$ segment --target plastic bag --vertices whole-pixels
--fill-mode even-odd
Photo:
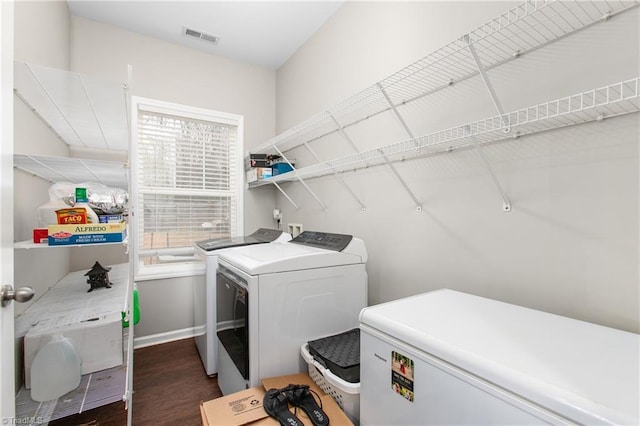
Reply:
[[[99,183],[88,182],[76,185],[79,187],[83,186],[87,188],[88,202],[89,206],[98,214],[120,214],[126,211],[128,200],[128,191],[118,188],[111,188]]]
[[[93,182],[87,182],[76,184],[69,182],[56,182],[48,190],[50,201],[38,208],[38,219],[40,227],[46,227],[52,224],[57,224],[57,217],[55,211],[64,208],[74,207],[75,203],[75,188],[87,188],[88,206],[98,215],[107,214],[114,215],[126,212],[128,204],[128,191],[118,188],[111,188],[99,183]]]

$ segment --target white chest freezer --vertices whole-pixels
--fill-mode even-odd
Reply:
[[[477,425],[558,424],[640,424],[640,335],[609,328],[450,290],[444,289],[362,309],[360,316],[361,343],[361,424],[366,425],[465,424]]]

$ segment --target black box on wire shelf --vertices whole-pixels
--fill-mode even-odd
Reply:
[[[250,167],[271,167],[273,162],[279,160],[282,156],[271,154],[249,154],[249,163]]]
[[[268,158],[267,154],[250,154],[250,167],[270,167],[270,161]]]

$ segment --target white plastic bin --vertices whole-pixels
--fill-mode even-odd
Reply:
[[[321,389],[327,394],[331,396],[355,425],[359,425],[360,407],[360,383],[351,383],[347,382],[335,375],[329,370],[313,359],[307,348],[306,342],[301,348],[301,354],[308,366],[308,374]]]

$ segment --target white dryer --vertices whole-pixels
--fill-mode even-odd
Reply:
[[[217,366],[218,362],[216,330],[217,326],[216,297],[216,273],[218,262],[218,256],[221,251],[228,248],[273,242],[278,241],[283,242],[291,240],[291,235],[280,230],[260,228],[250,235],[237,237],[210,239],[194,243],[196,256],[204,260],[206,264],[205,293],[195,292],[196,320],[197,327],[204,326],[204,333],[195,337],[195,342],[207,375],[211,376],[217,374]],[[202,298],[204,298],[204,311],[201,312],[199,308],[202,304]]]
[[[302,372],[307,368],[300,355],[300,347],[307,341],[335,334],[357,327],[359,312],[366,306],[367,296],[366,249],[362,240],[346,235],[305,231],[289,242],[233,248],[220,252],[217,276],[219,289],[227,291],[227,295],[218,299],[218,304],[232,304],[236,320],[218,332],[219,352],[218,383],[224,395],[253,386],[258,386],[262,378]]]

